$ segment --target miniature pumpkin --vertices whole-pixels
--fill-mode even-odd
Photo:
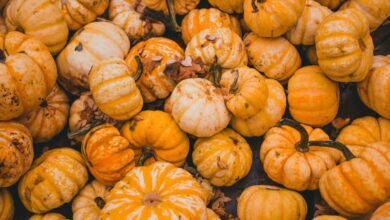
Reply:
[[[311,46],[304,48],[304,51],[306,56],[309,61],[310,64],[314,65],[318,65],[318,59],[315,46],[314,44],[313,46]]]
[[[221,220],[219,216],[212,210],[208,208],[207,209],[207,220]]]
[[[386,203],[382,205],[371,215],[370,220],[381,220],[390,219],[390,202],[386,202]]]
[[[320,3],[320,4],[329,8],[330,9],[335,10],[346,0],[314,0],[316,1]]]
[[[69,100],[66,94],[60,87],[56,85],[53,89],[51,93],[42,101],[39,107],[32,112],[26,114],[20,118],[17,119],[17,121],[26,126],[30,131],[32,135],[34,143],[38,143],[47,142],[61,132],[65,126],[66,126],[69,112]]]
[[[189,150],[189,140],[186,134],[181,130],[172,117],[172,116],[167,113],[160,111],[155,111],[147,110],[138,114],[131,120],[123,125],[121,132],[122,136],[126,138],[135,152],[137,160],[141,165],[149,157],[153,157],[155,160],[169,162],[178,166],[183,165],[188,154]]]
[[[44,100],[54,87],[57,76],[55,63],[48,49],[44,44],[37,40],[19,32],[10,32],[5,35],[4,44],[0,46],[3,61],[0,65],[0,97],[0,120],[9,120],[17,117],[32,111],[39,106],[42,100]]]
[[[319,4],[319,3],[313,0],[308,0],[305,5],[304,11],[298,20],[297,24],[291,30],[287,32],[286,36],[289,41],[295,45],[313,45],[315,42],[315,35],[319,25],[324,19],[333,12],[328,8]]]
[[[262,185],[255,185],[247,188],[243,191],[238,200],[237,214],[240,220],[254,220],[258,219],[265,220],[304,220],[307,213],[307,206],[303,197],[296,192],[274,186]]]
[[[261,37],[277,37],[281,36],[289,30],[296,24],[304,9],[306,1],[304,0],[244,0],[244,19],[247,26],[256,34]]]
[[[14,209],[15,211],[14,202],[12,196],[8,190],[4,188],[3,187],[0,191],[0,219],[3,220],[12,220],[14,216]]]
[[[29,218],[28,220],[67,220],[67,218],[65,218],[62,214],[56,213],[46,213],[48,214],[39,215],[35,215]]]
[[[130,219],[150,219],[154,217],[161,219],[167,219],[198,220],[207,218],[204,191],[197,181],[188,172],[169,163],[161,162],[157,162],[151,165],[135,168],[126,175],[121,181],[117,183],[111,191],[106,201],[106,205],[103,209],[103,220]]]
[[[315,220],[348,220],[345,218],[340,216],[328,215],[321,215],[323,216],[318,216],[312,219]]]
[[[70,148],[58,148],[44,152],[44,154],[34,161],[33,165],[29,171],[25,174],[19,182],[19,189],[18,187],[19,196],[24,206],[31,212],[39,214],[47,212],[71,201],[81,188],[86,184],[88,177],[88,173],[83,160],[79,152]]]
[[[337,114],[339,106],[339,88],[338,84],[328,78],[321,70],[318,66],[306,66],[296,71],[292,77],[288,80],[288,101],[290,114],[297,121],[304,124],[316,127],[322,127],[334,120]]]
[[[110,188],[95,180],[85,186],[80,192],[77,197],[73,200],[72,204],[73,220],[96,220],[101,219],[101,211],[105,205],[107,196],[109,195]]]
[[[120,27],[108,22],[94,22],[88,24],[75,33],[69,43],[61,52],[57,58],[57,63],[59,74],[59,82],[63,87],[65,89],[73,94],[78,95],[83,91],[88,90],[88,74],[92,67],[102,61],[111,58],[124,58],[130,47],[130,42],[125,32]]]
[[[230,14],[236,13],[240,14],[243,13],[243,8],[244,0],[226,0],[222,1],[218,0],[209,0],[209,3],[213,6],[221,10]]]
[[[137,82],[137,84],[140,89],[145,102],[148,103],[155,101],[158,99],[166,99],[173,90],[175,86],[175,82],[165,73],[169,65],[181,61],[184,57],[184,51],[176,42],[167,38],[159,37],[157,38],[152,38],[137,44],[132,48],[126,58],[126,62],[129,67],[131,75],[135,76],[138,71],[142,71],[142,74],[140,78]],[[141,62],[137,61],[138,58]]]
[[[266,79],[266,84],[268,88],[268,95],[265,107],[253,116],[247,119],[241,119],[234,116],[231,121],[231,125],[237,132],[246,137],[261,136],[267,132],[267,130],[274,126],[281,119],[285,112],[286,106],[286,97],[283,86],[275,80],[270,79]]]
[[[111,124],[105,124],[96,127],[89,131],[84,138],[81,148],[81,153],[84,159],[84,160],[93,176],[99,181],[107,185],[113,185],[124,177],[129,171],[135,167],[134,152],[131,148],[130,144],[125,138],[121,136],[119,130]]]
[[[361,81],[366,77],[373,60],[373,43],[370,34],[367,20],[362,13],[354,9],[346,9],[334,13],[326,18],[320,25],[316,33],[315,40],[317,54],[319,66],[326,74],[330,78],[335,81],[344,82],[356,82]]]
[[[252,152],[249,145],[244,138],[232,130],[227,128],[215,135],[207,138],[199,138],[195,143],[192,158],[193,162],[202,176],[210,180],[211,183],[216,186],[230,186],[234,184],[244,177],[249,173],[252,163]]]
[[[0,122],[0,159],[1,163],[0,176],[0,187],[8,187],[12,185],[17,182],[20,177],[29,169],[32,163],[34,155],[32,140],[31,134],[27,128],[21,124],[12,122]]]
[[[4,10],[4,16],[6,20],[7,27],[10,31],[21,30],[27,35],[35,38],[39,40],[47,46],[52,54],[57,54],[65,45],[67,41],[69,32],[67,24],[61,12],[61,9],[56,6],[56,1],[50,0],[10,0]]]
[[[390,119],[390,102],[389,98],[390,94],[390,56],[374,56],[374,63],[369,72],[367,77],[363,81],[358,84],[358,92],[360,97],[364,104],[381,115],[383,117]]]
[[[181,15],[187,14],[187,13],[196,8],[196,7],[200,1],[201,0],[176,0],[172,1],[160,0],[143,0],[142,3],[143,4],[151,9],[164,12],[165,15],[168,15],[168,11],[170,6],[169,4],[172,4],[175,13]]]
[[[301,65],[301,59],[299,54],[296,48],[288,41],[284,38],[265,38],[259,37],[252,32],[246,35],[244,39],[244,43],[248,54],[250,63],[259,71],[263,73],[268,77],[280,81],[286,81]]]
[[[390,198],[390,192],[389,188],[390,184],[390,144],[385,142],[377,142],[367,146],[361,151],[357,157],[344,162],[328,171],[321,177],[319,186],[322,198],[328,203],[330,207],[342,215],[348,217],[357,217],[371,212]]]
[[[185,16],[182,22],[182,35],[183,41],[187,44],[191,40],[193,36],[197,35],[200,32],[206,29],[211,28],[215,29],[218,28],[230,28],[234,32],[240,36],[241,36],[241,30],[239,20],[233,16],[220,11],[220,10],[213,8],[207,9],[195,9]]]
[[[172,111],[171,113],[176,122],[182,130],[197,137],[209,137],[223,130],[229,123],[231,116],[225,105],[223,96],[220,90],[214,86],[211,82],[205,79],[197,78],[183,80],[176,86],[170,97],[171,107]]]

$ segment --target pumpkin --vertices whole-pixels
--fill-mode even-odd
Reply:
[[[125,138],[121,136],[119,130],[111,124],[104,124],[94,128],[87,133],[83,140],[81,148],[81,153],[92,175],[99,181],[107,185],[113,185],[124,177],[135,165],[134,156],[134,152],[131,148],[130,144]]]
[[[274,186],[262,185],[255,185],[249,187],[244,190],[238,199],[237,213],[240,220],[254,220],[258,219],[267,220],[304,220],[307,213],[307,206],[303,197],[296,192]]]
[[[258,36],[253,32],[246,35],[244,39],[244,42],[246,50],[247,51],[250,63],[259,71],[263,73],[268,77],[282,82],[287,80],[301,65],[301,59],[299,54],[297,50],[289,41],[282,37],[276,38],[263,38]]]
[[[304,0],[244,0],[244,18],[245,22],[250,29],[260,37],[280,37],[289,30],[296,24],[304,9],[306,1]]]
[[[156,38],[152,38],[137,44],[132,48],[126,58],[126,63],[129,67],[131,75],[136,75],[138,71],[143,71],[140,79],[136,82],[142,94],[145,103],[149,103],[157,100],[158,99],[165,99],[173,90],[176,84],[169,76],[166,72],[169,65],[181,61],[184,57],[184,51],[176,42],[167,38],[160,37]]]
[[[274,126],[281,119],[285,112],[286,106],[286,97],[283,86],[275,80],[270,79],[266,79],[266,84],[268,88],[268,95],[266,103],[263,109],[261,110],[253,116],[247,119],[242,119],[235,117],[233,117],[230,124],[237,132],[246,137],[261,136],[267,132],[267,130]]]
[[[288,101],[290,113],[295,120],[301,123],[316,127],[322,127],[334,120],[337,114],[339,106],[339,87],[337,83],[329,79],[321,70],[318,66],[306,66],[296,71],[292,77],[288,80]]]
[[[316,1],[320,3],[320,4],[329,8],[330,9],[335,10],[346,0],[314,0]]]
[[[204,177],[210,180],[211,183],[216,186],[230,186],[234,184],[244,177],[249,173],[252,163],[252,152],[249,145],[244,138],[232,130],[227,128],[212,137],[204,138],[200,138],[196,140],[192,157],[193,162],[200,174]]]
[[[161,11],[166,15],[168,15],[169,11],[170,4],[172,4],[174,13],[181,15],[184,15],[188,13],[192,10],[195,9],[198,4],[199,4],[200,0],[176,0],[172,1],[160,0],[142,0],[142,4],[143,4],[147,7],[153,10],[160,11]]]
[[[7,32],[7,27],[5,21],[5,20],[0,14],[0,37],[1,41],[0,45],[4,45],[4,37]]]
[[[390,55],[388,56],[375,56],[373,65],[370,70],[367,77],[363,81],[358,84],[358,93],[360,97],[364,104],[381,115],[383,117],[390,119],[390,101],[388,97],[390,96]]]
[[[328,203],[330,207],[342,215],[349,218],[361,216],[371,212],[390,198],[390,175],[390,144],[385,142],[376,142],[365,147],[356,158],[347,158],[349,161],[344,162],[328,171],[321,177],[319,187],[322,198]]]
[[[0,190],[0,219],[5,220],[12,220],[14,216],[14,209],[15,211],[14,202],[12,196],[7,189],[4,188]]]
[[[135,41],[140,40],[154,36],[160,36],[164,34],[165,30],[165,25],[161,22],[156,20],[150,19],[143,19],[143,14],[137,11],[136,7],[140,2],[140,0],[111,0],[109,7],[109,19],[115,24],[121,27],[126,32],[132,42],[134,39]]]
[[[226,0],[222,1],[218,0],[209,0],[209,3],[213,6],[227,13],[231,14],[236,13],[240,14],[243,13],[243,8],[244,0]]]
[[[211,28],[230,28],[234,32],[240,36],[241,36],[241,30],[239,20],[233,16],[220,11],[220,10],[213,8],[207,9],[195,9],[185,16],[182,22],[182,37],[183,41],[187,44],[192,38],[192,37],[196,35],[200,32],[206,29]]]
[[[104,220],[119,219],[149,219],[153,218],[160,219],[167,219],[198,220],[207,218],[205,202],[206,198],[203,190],[197,181],[188,172],[169,163],[163,162],[157,162],[149,166],[137,167],[132,170],[122,180],[117,183],[108,195],[102,216]]]
[[[221,78],[220,85],[226,101],[226,105],[228,109],[234,116],[242,119],[246,119],[253,116],[265,107],[268,96],[268,90],[265,78],[254,69],[244,66],[229,70],[224,72]]]
[[[220,220],[220,217],[212,210],[208,208],[207,209],[207,220]]]
[[[180,82],[174,89],[170,98],[172,112],[171,113],[176,122],[182,130],[197,137],[209,137],[223,130],[229,123],[231,116],[225,105],[223,96],[220,90],[214,86],[211,82],[205,79],[197,78],[187,79]]]
[[[107,196],[109,195],[110,188],[95,180],[85,186],[80,192],[77,197],[73,200],[72,204],[73,220],[96,220],[101,219],[101,211],[105,205]]]
[[[12,185],[17,182],[20,177],[29,169],[32,163],[34,155],[32,139],[31,135],[29,131],[26,127],[21,124],[13,122],[0,122],[0,159],[1,163],[0,178],[0,187],[8,187]]]
[[[55,63],[48,49],[44,44],[37,40],[19,32],[10,32],[5,35],[4,43],[0,48],[3,55],[1,58],[4,61],[0,65],[0,97],[0,120],[9,120],[17,117],[34,110],[47,96],[52,90],[55,85],[57,76]]]
[[[9,0],[0,0],[0,10],[2,10],[6,5]]]
[[[62,214],[56,213],[46,213],[48,214],[39,215],[35,215],[29,218],[29,220],[65,220],[68,218],[65,218]]]
[[[86,184],[88,178],[88,174],[83,160],[79,152],[70,148],[58,148],[44,152],[44,154],[34,161],[33,165],[29,171],[25,174],[19,182],[18,190],[20,199],[27,210],[38,214],[47,212],[71,201],[81,188]]]
[[[10,0],[4,10],[4,16],[6,20],[7,27],[10,31],[21,30],[27,35],[36,38],[45,44],[53,55],[58,53],[65,45],[67,41],[69,31],[65,20],[61,12],[61,9],[56,6],[56,1],[50,0]]]
[[[138,114],[132,119],[124,124],[121,130],[121,134],[129,141],[131,147],[134,149],[138,163],[141,164],[149,157],[153,157],[155,160],[169,162],[178,166],[183,165],[188,154],[189,150],[189,140],[186,134],[181,130],[172,117],[172,116],[167,113],[160,111],[147,110]]]
[[[316,49],[315,46],[310,46],[305,48],[304,47],[304,51],[307,58],[310,64],[314,65],[318,65],[318,58],[316,53]]]
[[[319,66],[328,77],[335,81],[344,82],[356,82],[361,81],[366,77],[373,60],[373,43],[370,34],[367,20],[362,13],[354,9],[346,9],[334,13],[331,15],[325,18],[318,28],[315,37],[315,43]]]
[[[323,216],[318,216],[313,219],[314,220],[348,220],[344,218],[344,217],[332,215],[321,215]]]
[[[47,142],[61,132],[65,126],[66,126],[69,112],[69,100],[66,94],[60,87],[56,85],[48,96],[43,100],[38,108],[31,112],[26,114],[20,118],[17,119],[18,122],[26,126],[30,131],[33,138],[34,143],[38,143]]]
[[[65,89],[73,94],[78,95],[82,92],[88,89],[88,74],[92,67],[102,61],[111,58],[124,58],[130,47],[130,42],[125,32],[120,27],[108,22],[94,22],[88,24],[75,33],[70,41],[57,57],[57,63],[59,75],[59,82],[63,87]]]
[[[315,42],[315,35],[319,25],[324,19],[333,12],[328,8],[319,4],[319,3],[313,0],[308,0],[305,5],[304,11],[298,20],[297,24],[291,30],[287,32],[286,36],[289,41],[295,45],[313,45]]]
[[[375,212],[371,215],[370,220],[380,220],[389,219],[390,217],[390,202],[386,202],[386,203],[382,205],[377,209],[376,208]]]

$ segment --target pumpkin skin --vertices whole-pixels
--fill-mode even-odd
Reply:
[[[310,46],[304,49],[305,53],[306,56],[310,63],[310,64],[314,65],[318,65],[318,58],[316,53],[316,49],[315,46]]]
[[[286,37],[292,44],[297,45],[313,45],[315,42],[315,35],[319,25],[324,19],[333,12],[328,8],[319,4],[319,3],[313,0],[308,0],[305,5],[304,11],[298,20],[297,25],[287,32]]]
[[[130,71],[126,64],[123,60],[116,58],[101,61],[98,65],[93,66],[89,74],[89,78],[90,90],[97,105],[102,112],[115,120],[125,120],[129,119],[139,112],[140,112],[143,106],[143,100],[140,92],[134,80],[131,76]]]
[[[176,14],[183,15],[188,14],[191,10],[195,9],[198,4],[199,4],[200,0],[175,0],[173,3],[173,7]],[[166,15],[168,15],[168,8],[165,0],[142,0],[142,4],[156,11],[161,11]]]
[[[48,49],[44,44],[37,40],[19,32],[10,32],[5,35],[4,43],[1,47],[2,51],[7,54],[4,63],[0,64],[0,95],[3,99],[0,99],[0,120],[9,120],[17,117],[34,110],[47,96],[52,90],[55,85],[57,76],[55,63]]]
[[[296,48],[288,41],[282,37],[278,38],[266,38],[258,37],[255,33],[251,32],[245,36],[244,41],[245,46],[247,51],[250,63],[260,72],[264,73],[269,78],[284,82],[301,66],[301,59],[299,54]]]
[[[21,124],[13,122],[0,122],[0,161],[2,161],[1,166],[2,168],[0,174],[0,187],[8,187],[12,185],[17,182],[20,177],[29,169],[32,163],[34,155],[32,140],[31,134],[27,128]]]
[[[243,191],[238,200],[237,214],[240,220],[255,220],[259,219],[266,220],[272,220],[276,219],[283,220],[304,220],[307,213],[307,206],[303,197],[296,192],[274,186],[260,185],[255,185],[247,188]]]
[[[89,170],[96,179],[104,184],[112,186],[113,185],[124,177],[129,171],[135,167],[134,152],[131,148],[130,144],[125,138],[121,136],[119,130],[111,124],[105,124],[96,127],[89,131],[82,142],[81,153],[89,169]]]
[[[69,32],[67,24],[62,14],[60,8],[56,7],[56,2],[51,0],[10,0],[5,9],[4,10],[4,16],[6,20],[7,28],[11,31],[22,29],[25,34],[39,40],[45,44],[53,55],[58,53],[65,45],[67,41]]]
[[[231,14],[235,13],[239,14],[243,13],[243,8],[244,0],[226,0],[222,1],[218,0],[209,0],[209,3],[213,6],[227,13]]]
[[[44,154],[34,161],[32,168],[25,174],[19,182],[18,190],[20,199],[28,211],[39,214],[47,212],[64,204],[70,202],[82,187],[86,184],[88,177],[88,173],[80,153],[70,148],[57,148],[45,152]]]
[[[205,201],[206,199],[203,189],[195,179],[188,172],[169,163],[161,162],[157,162],[151,165],[135,168],[126,175],[125,178],[116,184],[108,196],[106,205],[103,209],[103,214],[102,216],[104,220],[117,219],[133,219],[137,217],[140,219],[149,219],[153,216],[158,219],[187,220],[198,220],[207,218]]]
[[[62,215],[58,213],[46,213],[48,214],[39,215],[35,215],[29,218],[29,220],[64,220],[68,219],[66,218]]]
[[[234,184],[244,177],[249,173],[252,163],[252,152],[249,145],[244,138],[232,130],[227,128],[212,137],[206,138],[199,138],[195,143],[192,155],[193,162],[200,174],[204,177],[210,180],[211,183],[216,186],[230,186]]]
[[[220,220],[220,217],[212,210],[208,208],[207,209],[207,220]]]
[[[340,216],[328,215],[323,215],[321,216],[316,217],[312,220],[348,220],[345,218]]]
[[[12,220],[14,216],[14,209],[15,211],[14,202],[12,196],[7,189],[4,188],[0,190],[0,219],[5,220]]]
[[[32,112],[28,113],[20,118],[17,119],[18,122],[26,126],[30,131],[32,135],[34,143],[40,143],[49,141],[63,130],[67,123],[69,112],[69,100],[66,94],[60,87],[56,85],[51,92],[43,102],[41,102],[40,107]]]
[[[262,1],[244,0],[244,18],[245,22],[250,29],[256,34],[261,37],[279,37],[285,33],[289,30],[296,24],[304,9],[306,0],[270,0]],[[252,7],[255,3],[256,8]]]
[[[143,66],[143,71],[141,77],[137,82],[137,84],[141,92],[145,103],[149,103],[157,100],[158,99],[166,99],[173,90],[176,84],[165,72],[168,64],[181,61],[184,57],[184,51],[176,42],[167,38],[159,37],[155,38],[152,38],[137,44],[132,48],[126,58],[126,63],[129,67],[131,75],[136,75],[138,64],[135,58],[138,55]]]
[[[297,121],[301,123],[316,127],[322,127],[334,120],[337,114],[339,106],[339,88],[338,84],[329,79],[321,70],[318,66],[306,66],[296,71],[288,82],[288,98],[289,110],[293,118]]]
[[[322,5],[328,7],[330,9],[335,10],[346,0],[315,0],[318,2]]]
[[[370,220],[380,220],[389,219],[390,217],[390,202],[388,202],[382,205],[371,215]]]
[[[333,209],[342,215],[348,217],[357,217],[371,212],[386,201],[390,196],[390,176],[390,144],[383,142],[376,142],[364,148],[357,157],[342,163],[325,173],[320,180],[320,190],[322,197],[329,205]]]
[[[106,186],[99,182],[95,180],[85,186],[80,192],[77,197],[73,200],[72,204],[73,220],[96,220],[101,219],[101,211],[104,206],[106,202],[105,201],[109,193],[111,187]]]
[[[286,106],[286,97],[283,86],[275,80],[270,79],[266,79],[266,83],[268,88],[268,96],[266,104],[263,109],[253,116],[247,119],[242,119],[235,117],[233,117],[230,124],[237,132],[246,137],[250,137],[261,136],[264,134],[272,127],[281,119],[285,112]]]
[[[367,20],[362,13],[354,9],[346,9],[337,12],[325,18],[325,19],[320,25],[316,33],[315,40],[317,54],[319,66],[326,74],[330,78],[335,81],[342,82],[357,82],[361,81],[366,77],[373,60],[373,43],[370,34]]]
[[[240,36],[241,36],[241,29],[239,21],[236,17],[230,15],[220,11],[220,10],[213,8],[207,9],[195,9],[185,16],[182,22],[182,37],[183,41],[187,44],[192,38],[192,37],[196,35],[202,31],[209,28],[230,28],[234,32]]]
[[[122,136],[126,138],[129,141],[130,145],[135,151],[137,160],[138,162],[141,155],[146,148],[149,148],[155,160],[169,162],[177,166],[183,165],[188,154],[189,150],[189,140],[186,134],[181,130],[172,117],[172,116],[165,112],[147,110],[138,114],[131,120],[123,125],[121,132]]]
[[[182,130],[197,137],[209,137],[223,130],[229,123],[231,116],[225,105],[223,96],[220,90],[214,86],[211,82],[205,79],[197,78],[187,79],[180,82],[175,88],[170,97],[171,107],[172,111],[171,113],[176,122]]]
[[[94,22],[88,24],[75,33],[70,41],[57,57],[57,63],[59,74],[59,82],[63,88],[73,94],[78,95],[82,92],[88,89],[88,74],[92,67],[93,66],[104,60],[112,58],[124,58],[130,47],[130,42],[125,32],[119,27],[114,24],[107,22]]]

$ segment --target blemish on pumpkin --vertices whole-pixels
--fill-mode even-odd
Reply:
[[[239,142],[239,140],[234,137],[230,136],[229,137],[232,141],[234,145],[237,145]]]
[[[103,207],[104,207],[106,203],[104,199],[100,197],[96,197],[94,200],[96,204],[99,209],[103,209]]]
[[[75,47],[75,51],[78,51],[79,52],[83,50],[83,45],[80,41],[79,44]]]
[[[43,177],[39,175],[38,175],[36,179],[34,181],[34,185],[38,185],[40,183],[44,181]]]
[[[280,153],[276,151],[275,154],[276,157],[279,157],[280,155]]]
[[[249,105],[248,103],[245,103],[244,106],[246,109],[250,106]]]
[[[359,39],[358,43],[359,41],[359,46],[362,51],[365,51],[366,50],[366,46],[363,40],[362,39]]]

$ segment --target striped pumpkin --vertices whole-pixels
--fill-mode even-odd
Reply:
[[[224,1],[218,0],[209,0],[209,3],[213,6],[221,10],[230,14],[237,13],[239,14],[243,13],[243,8],[244,0],[222,0]]]
[[[14,214],[15,208],[13,199],[11,194],[7,189],[3,188],[1,189],[0,190],[0,219],[3,220],[12,220],[14,216]]]

